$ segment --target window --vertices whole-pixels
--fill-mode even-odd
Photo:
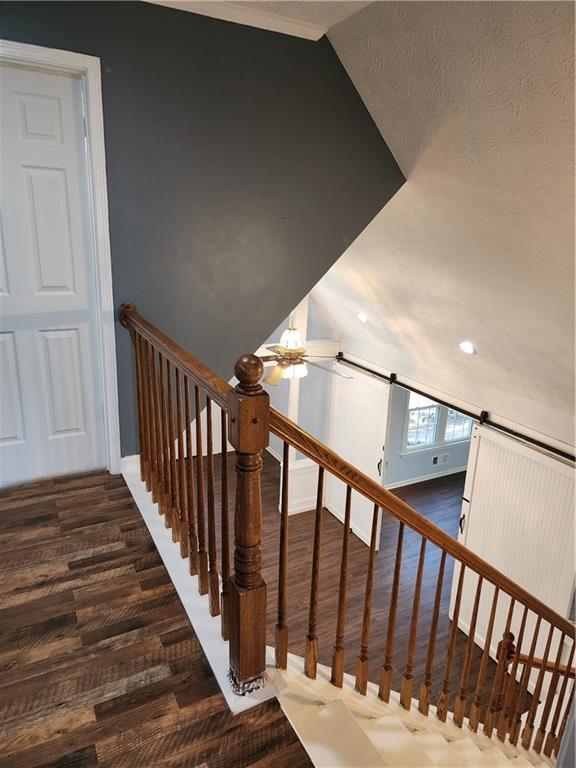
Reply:
[[[446,425],[444,433],[444,442],[451,442],[468,439],[471,435],[473,423],[472,419],[459,412],[452,409],[447,409]]]
[[[469,439],[472,433],[473,419],[453,409],[447,408],[424,396],[411,392],[407,400],[407,414],[404,446],[407,451],[447,443],[453,443]]]
[[[440,406],[429,399],[415,393],[410,393],[408,411],[408,423],[406,439],[406,447],[412,447],[434,444],[436,439]]]

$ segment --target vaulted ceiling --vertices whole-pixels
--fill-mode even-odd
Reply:
[[[422,383],[573,445],[574,347],[574,6],[570,3],[538,2],[374,2],[331,29],[328,36],[408,181],[322,279],[312,293],[312,317],[317,326],[340,336],[345,350]],[[475,357],[463,356],[457,345],[463,339],[473,340],[479,352]],[[368,324],[357,322],[359,310],[368,314]]]

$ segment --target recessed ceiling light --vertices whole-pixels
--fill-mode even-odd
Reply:
[[[366,313],[364,312],[360,312],[357,314],[357,318],[363,323],[367,323],[368,319],[368,317]]]
[[[464,341],[460,342],[459,347],[464,353],[471,355],[477,354],[477,351],[474,345],[471,341]]]

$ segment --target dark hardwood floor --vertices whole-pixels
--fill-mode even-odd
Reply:
[[[222,768],[229,767],[280,768],[312,765],[275,700],[240,715],[231,715],[171,582],[122,478],[102,473],[32,484],[0,494],[0,768],[76,768],[109,767]]]
[[[71,768],[153,766],[208,768],[306,766],[311,764],[275,700],[243,714],[232,717],[152,541],[122,478],[102,473],[30,484],[0,495],[0,768]],[[313,510],[289,518],[288,609],[289,651],[303,656],[307,629],[314,516]],[[323,514],[318,626],[319,662],[330,665],[334,640],[342,532],[342,524],[325,510]],[[398,523],[384,514],[375,572],[368,678],[377,683],[383,659]],[[265,452],[262,490],[263,508],[263,574],[268,587],[268,643],[273,646],[277,593],[279,528],[278,496],[280,475],[278,462]],[[457,535],[464,475],[455,475],[399,490],[397,494],[452,535]],[[404,544],[393,665],[393,688],[399,690],[404,667],[420,539],[406,530]],[[346,637],[346,671],[354,673],[359,651],[368,548],[351,534]],[[419,616],[413,694],[417,696],[424,669],[440,553],[431,545],[427,549]],[[451,624],[448,613],[453,562],[447,560],[433,676],[433,704],[440,690]],[[467,637],[459,631],[452,680],[452,705]],[[481,652],[475,646],[469,685],[475,684]],[[230,501],[234,499],[234,455],[229,453]],[[495,667],[491,661],[485,689],[487,695]],[[221,488],[214,488],[217,504]]]

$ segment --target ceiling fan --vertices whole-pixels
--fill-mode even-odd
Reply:
[[[264,362],[274,361],[275,364],[264,378],[264,382],[275,387],[283,379],[299,379],[307,375],[308,371],[307,366],[309,365],[350,380],[354,377],[340,371],[325,367],[316,361],[324,359],[335,361],[335,357],[328,355],[309,355],[303,345],[300,332],[295,327],[290,327],[282,333],[279,344],[267,347],[273,354],[259,357]]]

